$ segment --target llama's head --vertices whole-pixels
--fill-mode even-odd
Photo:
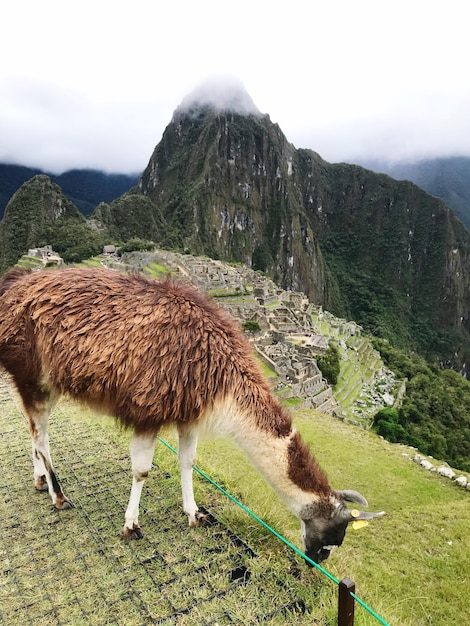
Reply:
[[[327,559],[334,547],[342,545],[347,528],[350,523],[361,525],[374,518],[384,516],[385,512],[376,513],[351,510],[346,506],[345,501],[353,502],[363,506],[368,506],[367,500],[358,492],[350,490],[332,492],[331,496],[327,499],[317,501],[304,507],[301,513],[301,531],[306,555],[315,563],[319,563]]]

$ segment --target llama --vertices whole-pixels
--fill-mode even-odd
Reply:
[[[192,479],[198,436],[212,433],[231,437],[245,453],[256,468],[300,521],[306,555],[316,563],[328,557],[332,548],[342,544],[349,522],[367,520],[384,514],[352,511],[345,506],[345,500],[367,506],[365,498],[354,490],[335,491],[293,425],[289,414],[274,397],[241,330],[226,312],[193,288],[168,281],[157,282],[140,275],[127,275],[104,269],[67,269],[35,271],[12,269],[0,281],[0,363],[10,374],[20,395],[31,433],[35,488],[48,491],[56,508],[63,509],[73,506],[62,490],[51,459],[48,432],[49,415],[59,397],[64,394],[88,405],[98,412],[113,415],[120,424],[133,430],[130,451],[133,479],[123,532],[125,538],[134,539],[143,537],[139,521],[139,506],[143,485],[151,468],[157,436],[162,426],[175,425],[178,435],[178,450],[183,507],[191,527],[205,522],[194,499]]]

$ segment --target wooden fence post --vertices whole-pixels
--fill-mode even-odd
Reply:
[[[338,603],[338,626],[354,626],[354,599],[351,595],[351,592],[355,594],[355,583],[348,578],[345,578],[339,582]]]

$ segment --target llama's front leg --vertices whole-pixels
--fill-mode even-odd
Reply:
[[[190,429],[178,431],[179,441],[178,457],[180,468],[183,505],[183,511],[187,514],[190,527],[202,524],[206,521],[207,516],[199,512],[198,507],[195,501],[193,487],[193,466],[195,462],[198,438],[196,429]]]
[[[125,515],[125,523],[123,531],[124,536],[129,539],[139,539],[144,537],[138,522],[139,512],[139,505],[144,482],[151,468],[156,442],[156,435],[141,435],[134,433],[130,446],[130,451],[133,476],[133,481],[128,506]]]

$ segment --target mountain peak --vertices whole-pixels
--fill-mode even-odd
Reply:
[[[198,113],[203,109],[209,108],[219,112],[229,112],[247,116],[249,115],[260,116],[262,115],[240,80],[236,78],[223,76],[208,79],[200,84],[189,94],[183,100],[176,112],[180,114],[190,114]]]

